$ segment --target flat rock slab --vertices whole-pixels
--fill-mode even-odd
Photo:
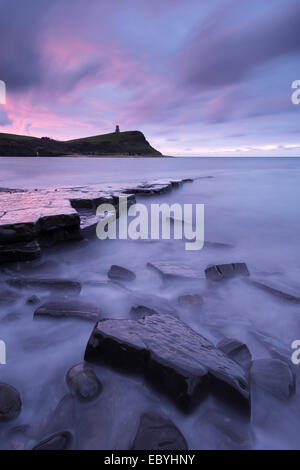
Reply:
[[[295,393],[296,387],[296,375],[288,364],[282,361],[273,359],[262,359],[253,361],[251,368],[251,381],[280,400],[285,400],[291,397]]]
[[[21,190],[0,188],[0,263],[32,260],[40,256],[39,246],[54,244],[60,241],[77,240],[92,231],[99,220],[95,214],[88,216],[83,213],[81,218],[82,209],[96,209],[101,203],[108,203],[117,208],[119,196],[127,197],[129,205],[135,202],[135,194],[158,194],[166,191],[184,182],[184,180],[173,181],[169,180],[165,182],[154,180],[149,182],[116,183],[112,185],[102,184],[77,187],[49,188],[30,190]],[[27,245],[28,241],[37,243],[35,249],[30,249]]]
[[[66,279],[43,279],[17,278],[14,278],[6,280],[6,284],[13,288],[20,289],[43,290],[51,291],[55,291],[70,292],[79,294],[81,291],[81,284],[79,281],[75,281]]]
[[[163,278],[170,279],[174,278],[181,279],[199,279],[204,278],[203,271],[190,268],[189,266],[181,265],[171,262],[162,262],[159,261],[155,262],[148,262],[147,267],[154,270],[160,274]]]
[[[75,301],[55,300],[43,303],[35,312],[33,316],[38,317],[68,318],[78,318],[95,322],[99,320],[100,316],[100,311],[98,307],[94,305],[80,301]]]
[[[249,282],[259,288],[281,299],[296,303],[300,303],[300,290],[287,285],[283,282],[273,281],[269,281],[258,279],[250,279]]]
[[[140,320],[103,320],[96,325],[86,348],[85,361],[99,361],[120,369],[142,374],[152,383],[173,397],[180,406],[187,407],[193,404],[200,391],[204,393],[211,391],[220,392],[234,402],[240,401],[249,408],[249,391],[246,376],[242,368],[206,339],[194,331],[175,317],[170,315],[152,315]]]
[[[9,385],[4,383],[0,383],[0,421],[8,421],[13,419],[17,417],[21,411],[22,403],[20,395],[18,391],[13,387]]]
[[[188,447],[185,438],[179,430],[171,420],[164,416],[155,414],[148,414],[148,413],[141,416],[138,430],[132,446],[131,450],[155,450],[159,451],[166,450],[188,450]]]
[[[247,277],[250,275],[246,264],[244,263],[231,263],[233,264],[214,265],[207,267],[205,271],[206,277],[207,279],[215,281],[219,281],[229,279],[236,277]]]

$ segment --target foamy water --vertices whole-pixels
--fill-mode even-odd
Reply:
[[[53,247],[44,253],[42,261],[55,260],[50,276],[84,280],[104,280],[111,265],[118,264],[133,270],[138,278],[129,287],[136,293],[156,295],[165,298],[176,307],[182,320],[215,344],[225,336],[245,341],[255,359],[270,357],[252,333],[259,331],[275,337],[289,350],[293,341],[300,338],[300,306],[278,299],[238,278],[210,289],[205,281],[163,281],[157,274],[146,267],[148,262],[162,260],[202,269],[211,264],[246,262],[252,275],[285,283],[298,289],[300,274],[299,240],[300,236],[300,160],[296,159],[128,159],[124,160],[102,159],[32,159],[0,158],[0,187],[30,187],[78,185],[106,182],[173,177],[187,177],[200,178],[167,194],[153,197],[139,197],[138,201],[147,204],[154,202],[205,204],[205,241],[228,244],[232,247],[217,247],[209,245],[199,252],[185,252],[184,241],[101,241],[97,239]],[[64,378],[69,368],[82,361],[86,345],[93,327],[89,322],[53,319],[33,321],[34,307],[26,305],[26,299],[35,292],[24,291],[14,306],[0,305],[0,338],[7,343],[7,366],[0,366],[1,381],[12,384],[22,393],[23,411],[13,423],[0,424],[1,447],[8,448],[12,446],[31,448],[41,437],[53,411],[61,399],[68,391]],[[143,411],[156,410],[170,416],[185,436],[191,449],[216,448],[227,448],[232,445],[208,423],[206,414],[215,404],[208,400],[187,416],[179,412],[173,404],[148,387],[142,378],[129,378],[97,365],[96,371],[103,384],[103,393],[96,403],[77,407],[77,425],[69,425],[76,430],[76,448],[126,449],[134,436],[139,416]],[[255,391],[252,402],[251,439],[248,444],[252,448],[299,448],[299,389],[294,397],[284,403],[262,391]],[[128,318],[132,300],[131,294],[125,291],[108,288],[84,288],[80,296],[99,305],[105,318]],[[177,300],[178,296],[187,293],[200,293],[205,301],[196,311],[179,308]],[[12,428],[29,424],[31,429],[17,434]],[[44,277],[42,272],[28,265],[30,275]],[[1,272],[1,279],[7,279],[7,273]]]

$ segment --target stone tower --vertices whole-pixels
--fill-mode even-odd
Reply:
[[[120,128],[118,124],[116,127],[115,133],[119,134],[120,132]]]

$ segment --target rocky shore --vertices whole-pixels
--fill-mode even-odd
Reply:
[[[165,285],[188,285],[183,296],[178,290],[177,297],[169,301],[150,292],[145,288],[143,292],[136,292],[134,285],[139,275],[127,267],[114,264],[107,272],[107,279],[75,279],[55,277],[51,264],[39,259],[48,248],[59,243],[87,239],[100,219],[95,216],[95,208],[104,201],[116,206],[119,195],[126,195],[132,204],[137,196],[162,194],[190,180],[167,180],[142,182],[124,185],[59,188],[33,190],[1,189],[0,194],[0,223],[1,305],[14,305],[21,299],[32,313],[33,319],[43,330],[45,321],[63,324],[71,319],[90,325],[90,334],[80,363],[74,363],[61,379],[60,389],[65,390],[51,414],[36,425],[26,421],[26,398],[11,384],[0,382],[0,434],[4,448],[50,450],[110,448],[103,435],[107,426],[114,426],[105,413],[112,403],[125,400],[128,411],[123,420],[123,433],[118,442],[118,448],[141,450],[185,450],[191,448],[185,433],[166,413],[131,403],[122,395],[128,384],[120,391],[118,383],[103,382],[100,365],[120,375],[120,382],[128,377],[133,378],[131,388],[135,388],[135,380],[145,381],[145,390],[154,390],[155,395],[186,416],[201,415],[200,428],[203,436],[212,430],[219,440],[221,448],[247,449],[253,447],[251,427],[261,396],[275,402],[274,406],[280,408],[292,401],[297,391],[297,369],[291,365],[289,350],[277,340],[264,332],[253,330],[252,335],[266,352],[264,360],[253,357],[250,344],[228,336],[218,341],[207,336],[205,328],[193,328],[182,319],[180,311],[199,316],[207,294],[218,298],[220,286],[229,288],[238,281],[258,292],[263,291],[284,303],[299,303],[300,297],[298,291],[275,281],[270,282],[265,276],[260,278],[241,260],[232,259],[232,263],[221,263],[193,269],[175,261],[151,261],[145,267]],[[91,302],[83,292],[90,288],[117,293],[130,302],[127,318],[111,318],[97,303]],[[14,313],[1,319],[1,322],[14,322]],[[218,250],[231,250],[228,244],[218,244]],[[201,283],[201,291],[190,287]],[[25,346],[34,349],[34,343]]]

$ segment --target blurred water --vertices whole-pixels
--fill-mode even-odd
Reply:
[[[252,275],[299,288],[300,266],[299,242],[300,236],[300,159],[148,159],[143,160],[83,159],[2,159],[0,161],[0,187],[39,187],[47,185],[78,185],[111,181],[122,181],[171,177],[189,177],[200,178],[165,195],[138,198],[139,202],[150,204],[154,202],[205,204],[205,241],[228,244],[232,247],[217,247],[212,244],[197,252],[184,251],[184,241],[101,241],[97,239],[53,247],[44,253],[42,261],[57,260],[50,276],[86,280],[104,280],[111,265],[118,264],[135,271],[138,279],[129,286],[135,293],[156,295],[168,300],[177,308],[180,318],[194,329],[216,343],[226,335],[246,342],[255,358],[269,357],[268,351],[259,344],[251,332],[262,331],[278,339],[289,350],[292,342],[300,337],[300,315],[299,306],[272,296],[239,279],[210,288],[205,281],[164,281],[146,266],[149,261],[164,260],[201,269],[212,263],[246,262]],[[1,447],[31,447],[43,436],[43,427],[61,398],[68,392],[64,377],[69,368],[82,360],[86,344],[93,327],[93,324],[71,320],[32,320],[34,307],[26,305],[26,299],[35,292],[24,291],[14,306],[0,305],[0,338],[7,343],[7,366],[0,366],[0,379],[17,387],[22,394],[23,412],[14,423],[0,424],[2,435]],[[191,448],[232,448],[234,444],[208,424],[207,412],[218,405],[209,401],[199,406],[191,415],[183,415],[174,405],[147,386],[141,378],[126,378],[104,367],[97,367],[97,372],[104,385],[103,394],[95,404],[76,407],[81,426],[77,425],[77,448],[126,449],[134,435],[140,413],[149,410],[161,411],[171,417],[184,434]],[[299,390],[294,398],[284,404],[260,390],[253,393],[250,448],[299,448]],[[128,318],[133,299],[129,292],[107,288],[84,288],[81,297],[99,304],[105,318]],[[178,307],[177,296],[186,293],[200,293],[204,299],[203,305],[195,310]],[[9,428],[31,423],[31,431],[20,439],[8,434]],[[34,264],[27,264],[17,275],[43,276],[39,269],[33,271]],[[7,272],[1,272],[1,279],[7,278]],[[206,179],[201,176],[214,176]]]

